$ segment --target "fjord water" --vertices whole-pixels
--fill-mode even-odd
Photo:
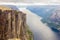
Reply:
[[[20,8],[20,12],[21,11],[27,14],[27,23],[29,26],[29,27],[31,30],[33,34],[34,38],[34,40],[58,40],[57,34],[53,31],[52,31],[50,27],[47,26],[47,24],[45,24],[40,20],[43,18],[33,13],[27,9],[25,8]]]

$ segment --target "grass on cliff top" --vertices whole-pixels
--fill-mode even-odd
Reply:
[[[28,34],[32,35],[32,34],[31,30],[30,30],[28,25],[26,25]]]
[[[27,29],[27,33],[29,34],[29,39],[27,40],[33,40],[33,35],[31,31],[32,30],[30,30],[28,25],[26,25]]]

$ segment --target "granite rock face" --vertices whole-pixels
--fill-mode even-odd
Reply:
[[[3,10],[5,11],[0,10],[0,40],[10,40],[14,39],[14,40],[18,39],[16,40],[28,40],[26,36],[26,14],[23,13],[23,12],[15,10]]]

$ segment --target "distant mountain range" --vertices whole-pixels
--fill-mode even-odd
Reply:
[[[45,19],[49,19],[47,18],[52,14],[53,10],[57,7],[51,6],[33,6],[26,8],[28,9],[34,13],[41,17],[45,20]]]
[[[52,16],[52,11],[53,13],[55,9],[59,7],[59,5],[43,5],[39,6],[30,6],[26,8],[28,9],[34,13],[42,17],[42,18],[46,18],[50,16],[51,14]]]

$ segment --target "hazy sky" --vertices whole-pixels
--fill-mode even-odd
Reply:
[[[48,3],[60,3],[60,0],[0,0],[0,1],[7,2],[30,2],[28,3],[33,2],[38,2],[41,3],[39,2]]]

